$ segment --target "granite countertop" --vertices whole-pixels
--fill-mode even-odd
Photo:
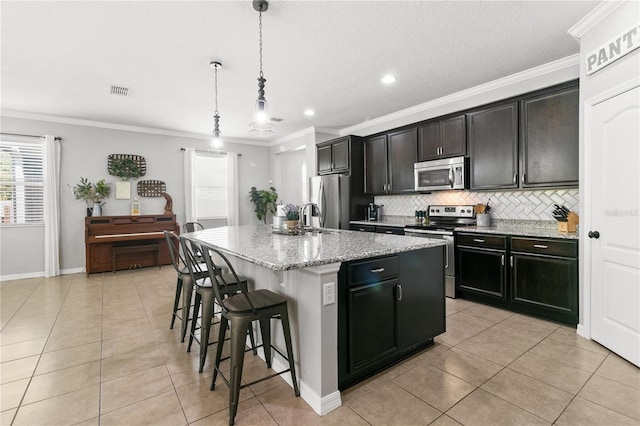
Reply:
[[[480,227],[476,226],[470,227],[463,227],[455,228],[455,231],[462,232],[508,235],[517,236],[524,236],[538,238],[579,239],[579,233],[558,232],[557,227],[557,222],[553,221],[538,221],[516,220],[498,220],[492,222],[492,226],[488,227]]]
[[[350,221],[350,224],[365,225],[382,226],[399,227],[403,228],[407,225],[415,225],[415,218],[410,216],[382,216],[382,219],[378,221],[358,220],[354,220]]]
[[[198,241],[221,251],[274,271],[281,271],[374,257],[445,245],[444,241],[440,240],[374,233],[340,230],[324,230],[320,233],[310,233],[303,235],[285,235],[273,233],[270,225],[245,225],[214,228],[182,235],[188,238]]]

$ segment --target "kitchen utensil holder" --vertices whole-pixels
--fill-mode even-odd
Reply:
[[[477,213],[476,216],[476,223],[478,227],[490,227],[491,225],[491,217],[489,213]]]

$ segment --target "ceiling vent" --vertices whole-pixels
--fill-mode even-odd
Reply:
[[[130,89],[125,87],[119,86],[111,85],[110,93],[113,95],[124,96],[128,96],[129,92]]]

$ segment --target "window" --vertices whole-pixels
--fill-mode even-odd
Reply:
[[[0,140],[0,221],[4,224],[44,224],[44,140],[40,138],[10,138],[3,136]]]
[[[228,162],[226,156],[216,156],[196,153],[194,161],[194,183],[195,215],[198,220],[205,219],[226,219],[228,216]]]

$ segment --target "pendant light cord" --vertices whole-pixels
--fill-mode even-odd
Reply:
[[[263,70],[262,57],[262,51],[263,47],[262,36],[262,13],[260,10],[259,15],[259,50],[260,70],[260,77],[263,77],[263,73],[262,68]]]

